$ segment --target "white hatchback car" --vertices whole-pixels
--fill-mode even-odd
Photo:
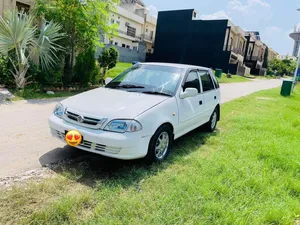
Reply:
[[[165,159],[172,145],[173,140],[178,138],[201,125],[205,125],[209,131],[214,131],[220,118],[220,90],[218,82],[211,69],[202,67],[177,64],[153,63],[140,63],[128,69],[112,80],[107,78],[105,87],[98,88],[66,99],[57,105],[49,119],[49,123],[52,135],[65,142],[65,134],[71,130],[77,130],[82,136],[82,141],[76,148],[118,159],[130,159],[145,158],[149,161],[161,161]]]

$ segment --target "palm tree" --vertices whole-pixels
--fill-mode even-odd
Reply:
[[[56,55],[58,51],[62,51],[63,47],[56,43],[64,37],[64,34],[60,33],[62,27],[59,24],[51,22],[47,24],[44,22],[41,27],[41,29],[38,29],[37,25],[34,25],[34,17],[23,12],[8,11],[5,18],[0,16],[0,53],[8,55],[10,61],[13,65],[14,71],[10,71],[14,77],[15,82],[17,89],[23,89],[27,83],[30,76],[26,76],[29,66],[29,60],[35,57],[38,64],[42,66],[43,69],[47,69],[54,65],[58,59]]]

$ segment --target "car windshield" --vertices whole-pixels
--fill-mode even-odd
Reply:
[[[166,66],[154,65],[140,64],[132,67],[126,70],[115,78],[109,83],[106,86],[106,88],[112,88],[124,90],[132,92],[139,92],[147,94],[150,94],[172,96],[175,94],[178,83],[181,75],[184,69],[174,67]]]

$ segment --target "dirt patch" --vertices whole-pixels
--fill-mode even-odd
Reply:
[[[266,100],[275,101],[277,100],[273,98],[263,97],[258,97],[255,99],[262,100]]]
[[[54,176],[55,174],[53,171],[48,168],[39,168],[41,169],[37,169],[25,172],[16,176],[15,176],[0,178],[0,188],[9,189],[14,185],[20,186],[24,185],[28,182],[34,180],[34,181],[38,181]]]

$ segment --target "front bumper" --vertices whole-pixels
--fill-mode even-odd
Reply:
[[[88,128],[82,127],[65,121],[59,118],[52,114],[49,119],[49,125],[53,136],[59,139],[65,143],[65,131],[75,130],[79,131],[83,137],[83,141],[77,148],[90,152],[103,155],[109,157],[126,160],[142,158],[146,156],[148,150],[149,142],[152,136],[143,136],[142,131],[133,133],[117,133],[100,130],[95,130]]]

